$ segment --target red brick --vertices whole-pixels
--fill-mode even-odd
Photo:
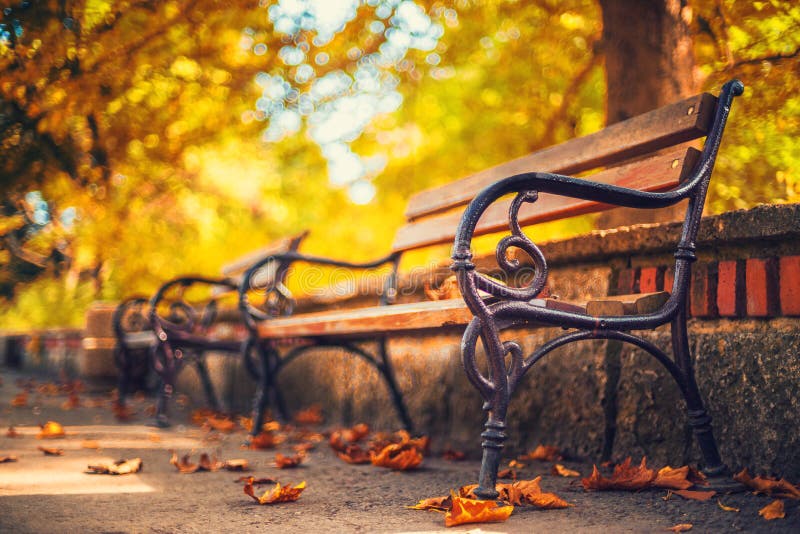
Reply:
[[[652,293],[660,290],[659,285],[659,273],[663,286],[663,269],[656,267],[647,267],[641,269],[639,287],[641,293]]]
[[[777,263],[774,258],[762,259],[754,258],[746,260],[746,308],[748,316],[757,317],[768,317],[777,315],[779,308],[778,302]]]
[[[779,263],[780,283],[780,306],[783,315],[787,315],[796,316],[800,315],[800,256],[787,256],[780,259]]]
[[[721,261],[718,265],[717,304],[719,315],[725,317],[733,317],[744,315],[746,305],[745,296],[745,263],[742,261]]]
[[[690,290],[690,312],[692,317],[714,317],[717,315],[716,302],[716,264],[700,263],[696,263],[692,268],[692,274]]]

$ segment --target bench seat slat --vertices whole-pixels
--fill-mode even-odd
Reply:
[[[663,191],[675,187],[699,158],[699,151],[693,148],[678,147],[655,156],[602,171],[588,178],[593,181],[607,183],[644,191]],[[453,241],[455,231],[462,215],[460,211],[433,216],[406,224],[397,232],[393,246],[393,251],[401,251]],[[614,207],[601,203],[542,193],[536,203],[523,205],[519,213],[519,223],[524,226],[605,210]],[[474,235],[480,235],[508,229],[508,211],[511,199],[497,202],[488,208],[479,222]]]
[[[717,98],[710,94],[704,93],[607,127],[598,132],[553,146],[477,173],[444,186],[428,189],[417,194],[410,200],[405,216],[411,220],[466,204],[482,189],[500,179],[517,174],[534,171],[567,174],[575,174],[598,167],[621,161],[704,136],[709,130],[716,107]]]
[[[258,327],[259,337],[263,339],[287,339],[309,337],[343,337],[386,332],[417,331],[452,326],[465,326],[473,317],[463,300],[453,299],[348,310],[334,310],[307,314],[299,316],[274,319],[262,322]],[[574,313],[588,313],[589,309],[611,312],[604,315],[623,315],[635,313],[649,313],[664,303],[670,294],[664,292],[608,297],[586,303],[572,303],[554,299],[535,299],[532,304]]]

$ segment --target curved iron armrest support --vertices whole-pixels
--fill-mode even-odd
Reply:
[[[238,284],[228,278],[211,278],[199,276],[185,276],[170,280],[163,284],[150,300],[149,319],[156,335],[161,341],[166,340],[166,330],[192,331],[197,322],[195,309],[187,303],[181,300],[171,303],[170,310],[181,310],[187,317],[187,323],[177,323],[158,314],[158,307],[167,297],[169,291],[178,286],[182,291],[194,285],[203,285],[224,288],[226,293],[238,291]],[[216,317],[218,296],[212,296],[205,305],[199,322],[200,328],[205,330],[212,325]]]
[[[149,299],[143,296],[132,296],[122,301],[115,309],[112,318],[112,326],[115,336],[120,342],[124,343],[124,337],[128,332],[124,323],[126,315],[137,308],[141,308],[149,303]],[[139,313],[141,316],[142,325],[135,324],[134,326],[139,327],[135,331],[149,330],[149,323],[143,323],[148,319],[143,310]]]
[[[392,270],[386,282],[380,303],[384,305],[391,304],[396,296],[397,274],[401,253],[396,252],[370,262],[350,262],[317,256],[301,254],[296,252],[287,252],[267,256],[252,265],[246,272],[238,289],[239,293],[239,308],[249,329],[255,331],[258,322],[270,319],[276,315],[264,312],[250,304],[247,294],[248,290],[253,289],[253,278],[259,270],[269,262],[278,261],[287,269],[295,262],[303,262],[317,265],[365,270],[374,269],[386,264],[392,264]],[[294,300],[291,294],[281,281],[273,281],[264,288],[259,288],[269,292],[277,292],[291,303],[287,315],[291,314]]]
[[[666,192],[648,192],[550,173],[525,173],[505,178],[487,187],[474,198],[465,211],[457,229],[452,259],[461,292],[468,306],[475,316],[485,319],[491,317],[542,320],[569,327],[626,330],[634,328],[651,328],[670,321],[681,307],[689,281],[689,263],[695,260],[695,242],[709,181],[733,98],[743,93],[743,84],[736,79],[723,85],[713,124],[705,142],[702,154],[690,177],[676,188]],[[677,246],[675,279],[671,297],[658,312],[634,318],[618,317],[599,318],[537,307],[526,303],[538,295],[546,283],[547,265],[542,252],[522,231],[518,221],[518,212],[523,204],[535,202],[541,192],[625,207],[652,209],[669,206],[688,198],[689,203],[681,237]],[[519,248],[529,255],[535,267],[535,276],[526,287],[515,288],[504,285],[475,271],[472,261],[471,242],[480,217],[493,202],[510,193],[517,193],[509,209],[510,236],[501,239],[497,247],[496,258],[499,266],[510,275],[521,267],[516,260],[508,260],[506,254],[509,248]],[[480,297],[479,290],[510,302],[488,304]]]

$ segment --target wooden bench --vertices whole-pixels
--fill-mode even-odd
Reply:
[[[241,324],[241,317],[235,305],[239,283],[250,265],[263,257],[296,250],[308,232],[304,232],[281,240],[236,259],[222,268],[222,277],[184,276],[172,279],[162,284],[152,298],[132,297],[122,302],[114,312],[113,325],[116,338],[115,357],[120,374],[119,383],[119,404],[124,405],[132,377],[142,374],[149,366],[155,371],[160,380],[155,422],[159,426],[169,426],[168,403],[174,392],[176,376],[187,363],[193,363],[195,367],[209,405],[215,410],[220,409],[205,360],[206,353],[212,351],[239,355],[242,351],[242,344],[245,339],[241,332],[229,332],[224,337],[217,334],[221,322],[231,325]],[[286,268],[279,260],[262,266],[257,276],[270,281],[277,296],[282,294]],[[278,315],[291,312],[291,304],[285,299],[274,298],[265,304],[271,307],[264,312]],[[245,357],[246,368],[257,377],[261,369]]]
[[[505,437],[505,417],[509,399],[519,380],[530,367],[555,348],[580,339],[612,339],[632,343],[656,357],[673,376],[686,399],[690,420],[703,452],[706,470],[711,475],[721,475],[726,469],[719,456],[705,409],[694,380],[686,332],[686,304],[694,242],[711,173],[732,99],[744,90],[740,82],[725,84],[719,98],[704,93],[608,127],[596,133],[562,143],[455,182],[417,194],[408,202],[406,224],[398,231],[389,254],[373,262],[359,264],[293,253],[279,255],[272,259],[369,270],[388,263],[392,268],[378,306],[358,309],[330,310],[278,318],[265,316],[250,307],[250,296],[260,288],[250,277],[262,262],[252,265],[240,288],[240,305],[254,346],[258,349],[264,370],[254,412],[254,431],[260,428],[276,375],[293,359],[318,347],[340,347],[366,360],[382,374],[404,427],[413,426],[397,384],[387,350],[386,337],[398,333],[464,325],[463,361],[468,377],[483,396],[488,416],[482,444],[484,452],[478,495],[489,500],[496,497],[495,485],[499,460]],[[547,265],[538,248],[523,234],[521,227],[617,207],[650,208],[671,206],[687,198],[688,203],[682,239],[677,245],[674,283],[671,292],[613,297],[582,303],[570,303],[540,295],[547,278]],[[397,265],[403,252],[454,241],[453,266],[463,298],[416,303],[392,304],[397,294]],[[517,288],[477,272],[472,261],[472,237],[510,229],[512,234],[500,240],[497,250],[498,269],[513,279],[523,264],[507,256],[516,247],[528,256],[536,276]],[[567,333],[550,342],[525,359],[518,344],[500,339],[501,330],[529,325],[552,325],[568,329]],[[665,323],[672,323],[674,358],[629,331],[654,328]],[[482,374],[474,353],[478,338],[485,342],[489,369],[488,375]],[[591,175],[589,179],[566,178],[565,173]],[[702,153],[692,146],[706,135]],[[365,349],[364,341],[374,342],[373,351]],[[286,349],[283,340],[295,341]]]

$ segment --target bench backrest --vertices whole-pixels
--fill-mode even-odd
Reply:
[[[407,223],[397,231],[392,248],[393,252],[403,252],[437,244],[452,242],[465,205],[485,187],[503,178],[517,174],[534,171],[573,175],[585,175],[592,171],[591,180],[647,191],[664,191],[673,188],[691,173],[701,153],[690,142],[706,135],[710,130],[716,111],[718,99],[711,94],[704,93],[612,125],[595,133],[555,145],[445,185],[420,192],[410,199],[406,212]],[[524,204],[519,214],[519,221],[522,226],[605,210],[611,207],[595,202],[543,194],[535,204]],[[481,235],[508,228],[509,199],[506,203],[498,202],[485,213],[477,227],[475,235]]]

